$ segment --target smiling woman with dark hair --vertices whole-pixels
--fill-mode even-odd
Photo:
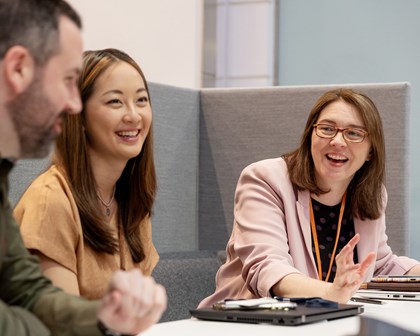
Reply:
[[[84,52],[83,66],[79,84],[83,107],[81,114],[67,115],[63,121],[63,131],[57,139],[56,148],[52,166],[32,183],[15,208],[14,214],[18,222],[27,248],[40,258],[44,273],[56,285],[71,293],[90,298],[102,297],[112,273],[119,269],[126,270],[139,267],[143,274],[150,275],[158,260],[158,255],[152,242],[151,223],[150,219],[156,191],[156,179],[153,155],[152,132],[152,112],[146,79],[136,62],[124,52],[114,49]]]
[[[216,277],[217,287],[215,293],[202,301],[200,306],[205,307],[227,298],[249,298],[271,296],[300,297],[316,296],[343,303],[347,302],[362,283],[379,274],[420,274],[420,264],[415,260],[394,255],[388,244],[385,229],[385,213],[387,194],[384,186],[385,168],[385,146],[382,122],[378,111],[372,100],[364,94],[348,89],[330,90],[320,97],[310,112],[299,146],[296,150],[279,158],[260,161],[245,168],[238,181],[235,198],[233,231],[227,246],[227,261],[219,270]]]

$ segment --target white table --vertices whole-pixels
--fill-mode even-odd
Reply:
[[[313,336],[324,335],[333,336],[348,336],[358,334],[360,323],[360,318],[356,316],[329,321],[324,321],[306,325],[298,326],[282,326],[262,324],[254,324],[204,321],[190,319],[156,324],[148,330],[140,335],[145,336],[160,336],[171,335],[194,336],[218,336],[222,335],[237,336],[253,336],[260,335],[269,336],[273,335],[302,336],[308,335]],[[394,301],[388,300],[385,305],[365,304],[365,312],[361,315],[383,320],[415,332],[420,333],[420,302],[402,301]]]

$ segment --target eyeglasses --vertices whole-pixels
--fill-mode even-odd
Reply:
[[[315,129],[316,135],[322,138],[332,139],[336,136],[338,132],[342,132],[343,136],[345,140],[354,143],[359,143],[363,142],[365,138],[368,134],[368,132],[362,129],[356,128],[339,128],[331,125],[325,124],[314,124],[313,126]]]

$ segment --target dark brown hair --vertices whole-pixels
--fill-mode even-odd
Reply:
[[[328,192],[330,190],[323,190],[317,185],[314,170],[314,164],[311,152],[311,138],[314,131],[313,126],[317,121],[322,110],[328,105],[336,101],[341,100],[355,107],[358,111],[365,125],[371,145],[370,160],[365,162],[362,167],[358,170],[349,185],[347,195],[350,202],[350,207],[352,215],[361,219],[376,219],[380,216],[383,209],[382,192],[382,188],[385,178],[385,150],[384,135],[382,123],[378,110],[372,100],[364,94],[350,89],[336,89],[327,92],[320,97],[313,107],[308,117],[307,122],[301,140],[299,148],[294,151],[283,156],[287,164],[291,181],[299,190],[307,190],[317,195]]]
[[[20,45],[28,49],[37,64],[41,66],[47,63],[54,54],[58,53],[60,48],[59,41],[59,20],[62,15],[68,18],[81,30],[82,25],[80,17],[77,13],[66,1],[60,0],[0,0],[0,60],[4,57],[8,49],[15,45]]]
[[[104,224],[104,216],[99,209],[96,190],[96,184],[91,167],[92,163],[87,150],[87,139],[84,131],[85,117],[84,107],[80,114],[65,115],[62,134],[57,138],[55,154],[55,162],[65,175],[68,180],[80,214],[84,238],[96,251],[114,254],[118,249],[118,242]],[[118,204],[118,216],[119,224],[127,240],[134,261],[139,262],[144,259],[144,253],[140,238],[140,225],[143,225],[145,219],[151,216],[156,190],[156,177],[153,153],[153,134],[151,126],[139,155],[129,160],[116,184],[115,198]],[[105,50],[86,51],[83,56],[83,68],[79,83],[83,107],[93,92],[97,80],[107,69],[119,62],[126,62],[138,71],[142,78],[150,101],[149,91],[146,80],[140,68],[134,60],[124,52],[114,49],[103,49]]]

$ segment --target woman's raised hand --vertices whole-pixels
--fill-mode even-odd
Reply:
[[[356,234],[345,246],[335,258],[336,266],[336,273],[334,281],[326,293],[327,299],[341,303],[346,303],[358,289],[363,281],[367,270],[376,259],[376,255],[374,252],[370,252],[366,258],[362,262],[355,264],[353,260],[354,249],[360,238],[360,234]]]

